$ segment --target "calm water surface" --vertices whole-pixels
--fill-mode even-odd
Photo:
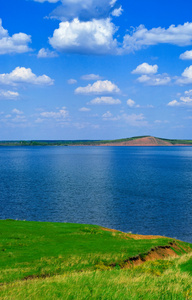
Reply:
[[[192,147],[0,147],[0,219],[11,218],[15,219],[40,221],[69,222],[96,224],[129,232],[144,234],[153,234],[169,236],[192,242]]]

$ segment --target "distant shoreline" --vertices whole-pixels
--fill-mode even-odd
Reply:
[[[0,141],[0,146],[137,146],[141,147],[158,146],[192,146],[192,140],[176,139],[169,139],[159,138],[151,136],[138,136],[140,137],[135,137],[113,140],[40,140],[10,141]]]

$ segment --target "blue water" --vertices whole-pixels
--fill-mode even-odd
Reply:
[[[10,218],[24,220],[64,222],[72,222],[96,224],[132,233],[164,235],[177,238],[185,241],[192,242],[192,147],[0,147],[0,219]]]

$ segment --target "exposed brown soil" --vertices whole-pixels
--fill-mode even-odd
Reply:
[[[131,257],[121,263],[121,268],[131,268],[131,267],[140,265],[147,261],[149,261],[171,257],[175,257],[177,256],[176,251],[180,252],[181,254],[181,251],[185,252],[189,252],[191,251],[190,247],[188,250],[188,248],[184,249],[183,247],[179,246],[178,246],[176,242],[170,242],[168,245],[164,246],[157,246],[153,248],[148,252],[146,253],[140,254],[134,257]],[[144,239],[155,239],[166,238],[162,236],[146,235],[140,235],[136,234],[126,233],[112,229],[101,227],[102,230],[107,231],[114,233],[119,233],[121,238],[121,234],[122,234],[122,238],[129,239],[139,240]],[[115,267],[117,265],[115,264],[111,264],[111,267]]]
[[[177,245],[176,243],[170,243],[169,245],[165,246],[159,246],[152,248],[148,253],[137,255],[139,256],[132,257],[126,260],[121,264],[121,268],[123,269],[132,268],[132,267],[140,265],[148,261],[151,261],[160,259],[164,259],[170,257],[176,257],[178,256],[174,250],[181,250]],[[110,266],[115,267],[115,263],[113,266],[113,264]]]
[[[139,138],[137,139],[124,142],[118,142],[102,144],[98,144],[98,146],[173,146],[172,144],[166,141],[153,137],[149,137],[151,136],[147,137]]]

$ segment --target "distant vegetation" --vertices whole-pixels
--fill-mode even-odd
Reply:
[[[138,136],[136,137],[126,138],[111,140],[42,140],[22,141],[0,141],[0,146],[78,146],[88,146],[102,144],[107,144],[118,143],[136,140],[141,139],[149,136]],[[173,145],[178,144],[192,145],[192,140],[169,139],[160,138],[157,138],[164,141],[169,142]]]
[[[181,144],[192,145],[192,140],[188,140],[176,139],[169,139],[159,138],[159,139],[169,142],[174,145],[177,144]]]
[[[192,295],[192,251],[191,244],[167,238],[151,236],[148,240],[143,236],[128,234],[117,231],[111,231],[98,226],[78,224],[16,221],[10,220],[0,221],[0,299],[12,300],[27,299],[33,300],[40,299],[96,299],[106,300],[113,299],[131,299],[135,300],[140,299],[152,300],[159,299],[191,299]],[[158,254],[157,249],[166,249],[179,256],[166,259],[160,259],[148,262],[147,256],[149,252],[154,253],[153,258]],[[136,260],[140,260],[141,265],[136,265]]]

